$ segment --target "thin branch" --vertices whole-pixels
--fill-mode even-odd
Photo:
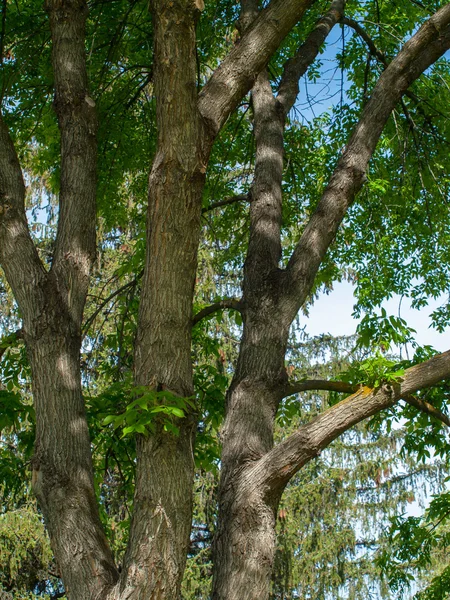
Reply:
[[[402,399],[407,403],[426,414],[431,416],[445,424],[446,426],[450,427],[450,418],[439,410],[433,406],[429,403],[415,396],[411,395],[405,395]]]
[[[112,293],[105,299],[103,300],[94,312],[86,321],[83,327],[83,332],[86,333],[90,326],[95,320],[98,315],[109,302],[114,298],[123,292],[136,285],[137,281],[142,277],[144,271],[141,271],[136,278],[124,285],[119,288]]]
[[[239,194],[241,195],[236,195],[214,203],[206,207],[202,208],[202,215],[213,210],[226,206],[240,202],[248,202],[249,198],[248,194]]]
[[[331,391],[341,393],[353,393],[362,386],[357,386],[344,382],[339,381],[317,380],[304,380],[306,381],[293,382],[288,384],[282,396],[285,397],[295,394],[307,391],[312,391],[316,390],[321,391]]]
[[[386,67],[388,66],[388,61],[384,53],[379,50],[372,39],[363,27],[359,23],[352,19],[344,16],[341,20],[342,23],[352,28],[361,38],[366,44],[369,49],[370,53],[374,56]]]
[[[204,308],[200,311],[194,316],[192,322],[194,326],[200,321],[206,317],[219,311],[225,309],[230,309],[235,310],[239,312],[241,311],[241,302],[236,299],[231,298],[229,299],[224,299],[218,302]]]

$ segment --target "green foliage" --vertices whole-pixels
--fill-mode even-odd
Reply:
[[[128,397],[139,396],[127,405],[124,412],[119,415],[108,415],[103,420],[104,425],[112,424],[114,429],[123,427],[122,437],[135,433],[144,434],[154,430],[156,418],[161,417],[164,431],[179,435],[179,429],[175,423],[177,419],[184,418],[188,411],[195,410],[196,405],[193,398],[184,398],[176,395],[167,390],[158,391],[150,390],[144,386],[134,386],[129,389]]]
[[[17,600],[23,600],[36,597],[31,591],[36,589],[45,594],[42,598],[50,598],[46,593],[49,574],[54,569],[53,556],[48,537],[41,518],[36,510],[36,506],[29,501],[24,506],[0,514],[0,590],[15,592],[13,598]],[[53,589],[57,588],[57,579],[53,578]]]
[[[397,517],[392,519],[391,525],[385,545],[377,557],[377,561],[392,589],[402,596],[408,591],[414,581],[417,572],[425,575],[425,579],[428,583],[425,588],[414,596],[418,600],[446,600],[449,596],[449,569],[446,558],[450,537],[449,521],[450,517],[450,492],[446,492],[434,497],[423,517]],[[443,552],[442,558],[439,557],[439,551]]]
[[[384,384],[390,384],[400,382],[406,370],[396,361],[390,359],[378,350],[375,355],[371,356],[360,362],[353,362],[350,369],[343,373],[341,379],[350,383],[364,385],[374,388],[376,388]]]

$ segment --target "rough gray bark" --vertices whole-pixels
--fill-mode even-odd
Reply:
[[[203,128],[197,104],[195,37],[196,10],[191,0],[153,0],[152,9],[155,31],[154,54],[155,58],[154,81],[157,110],[158,144],[149,182],[147,253],[140,307],[135,360],[136,384],[156,390],[164,389],[183,397],[193,397],[191,350],[192,302],[197,264],[197,253],[200,234],[201,205],[207,158],[204,151]],[[193,449],[196,420],[194,413],[179,421],[180,433],[178,437],[164,431],[162,423],[156,424],[156,432],[137,439],[137,469],[133,517],[123,574],[119,585],[121,594],[128,598],[178,598],[188,547],[191,524],[193,475],[194,470]]]

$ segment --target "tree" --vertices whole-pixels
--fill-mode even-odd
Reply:
[[[320,268],[344,218],[366,180],[367,167],[392,112],[415,81],[441,57],[450,46],[450,5],[436,6],[428,20],[418,16],[409,29],[413,34],[386,66],[372,89],[330,178],[288,258],[282,255],[282,201],[284,133],[290,110],[296,101],[299,79],[314,60],[331,28],[344,19],[344,1],[334,1],[301,44],[295,28],[314,18],[313,2],[306,0],[273,0],[261,9],[258,2],[243,0],[236,24],[239,35],[228,52],[218,49],[214,68],[207,81],[199,81],[196,28],[204,3],[184,0],[154,0],[151,9],[153,48],[151,71],[157,134],[149,181],[146,251],[134,357],[134,407],[152,414],[151,426],[136,424],[136,472],[133,517],[121,573],[117,569],[100,520],[95,494],[91,450],[80,376],[80,354],[83,313],[96,251],[97,113],[86,64],[86,23],[88,8],[85,0],[47,0],[45,6],[51,38],[51,74],[60,141],[58,228],[50,263],[43,262],[28,230],[25,206],[26,189],[18,155],[7,125],[9,112],[14,116],[14,101],[4,101],[0,128],[0,262],[20,310],[24,338],[31,367],[36,421],[33,488],[44,515],[56,558],[69,598],[178,598],[191,528],[194,435],[200,418],[195,405],[191,350],[193,324],[214,310],[232,307],[242,314],[243,332],[232,382],[228,390],[221,439],[222,444],[218,526],[214,544],[213,598],[268,598],[275,547],[275,517],[283,490],[293,475],[348,428],[404,399],[428,411],[427,404],[412,397],[414,393],[437,384],[450,375],[450,353],[439,354],[385,381],[376,380],[329,408],[274,447],[273,436],[275,414],[283,397],[319,384],[345,391],[354,387],[288,381],[285,360],[290,325],[313,291]],[[202,200],[211,153],[223,127],[250,89],[254,124],[255,162],[252,185],[247,197],[250,203],[249,229],[240,300],[224,300],[193,317],[194,290],[201,230]],[[286,38],[289,42],[276,57],[284,59],[284,69],[274,92],[268,64]],[[5,51],[8,2],[3,2],[2,61],[17,61]],[[177,418],[176,429],[168,427],[167,415]],[[24,2],[25,16],[37,5]],[[355,2],[354,14],[365,9]]]

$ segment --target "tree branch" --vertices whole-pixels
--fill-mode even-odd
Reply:
[[[253,23],[246,29],[239,42],[230,52],[215,71],[199,95],[199,110],[213,136],[219,132],[229,115],[236,107],[243,97],[251,88],[258,75],[264,68],[272,55],[292,28],[302,17],[314,0],[272,0],[268,6],[261,11]]]
[[[231,298],[229,299],[224,299],[218,302],[204,308],[200,311],[194,316],[192,322],[194,326],[200,321],[206,317],[220,310],[225,309],[230,309],[235,310],[239,312],[241,311],[241,302],[236,299]]]
[[[239,194],[241,195],[236,195],[214,203],[206,207],[202,208],[202,215],[213,210],[226,206],[240,202],[245,202],[249,200],[248,194]]]
[[[369,49],[370,53],[374,56],[387,68],[388,61],[384,53],[379,50],[378,49],[372,39],[361,25],[354,20],[344,16],[341,20],[342,23],[352,28],[361,38],[366,44]]]
[[[412,83],[450,47],[450,5],[448,4],[432,16],[406,44],[380,77],[356,127],[337,165],[333,175],[314,213],[305,229],[289,262],[281,286],[286,290],[284,299],[287,318],[292,321],[309,293],[322,260],[337,231],[348,208],[361,188],[366,178],[366,169],[386,123],[392,111],[401,97]]]
[[[277,99],[283,109],[284,114],[287,115],[293,106],[299,91],[299,80],[306,72],[308,68],[314,61],[318,53],[320,48],[335,25],[342,19],[346,2],[345,0],[334,0],[329,10],[318,22],[315,28],[308,37],[304,44],[299,48],[296,56],[287,61],[285,65],[283,75],[279,87]]]
[[[307,381],[293,382],[288,384],[283,395],[285,397],[307,391],[331,391],[339,393],[356,393],[362,386],[339,381],[317,380],[305,380]],[[450,427],[450,418],[429,403],[414,396],[411,395],[401,398],[406,402],[417,409],[435,418]]]
[[[25,209],[25,187],[19,162],[12,139],[0,112],[0,263],[17,301],[23,317],[26,322],[30,322],[33,317],[34,301],[38,288],[47,276],[29,232]]]
[[[291,395],[308,391],[312,391],[316,390],[321,391],[332,391],[340,393],[354,393],[361,387],[344,382],[339,381],[317,380],[304,380],[306,381],[290,382],[286,387],[282,397],[286,397]]]
[[[98,315],[109,302],[114,298],[123,292],[136,285],[138,280],[142,277],[143,273],[142,270],[133,280],[122,286],[110,294],[107,298],[103,300],[94,312],[86,321],[83,327],[83,331],[86,333],[90,326],[95,320]]]
[[[408,395],[401,398],[406,402],[417,409],[431,416],[445,424],[446,426],[450,427],[450,418],[429,403],[412,395]]]
[[[94,100],[89,96],[85,49],[85,24],[88,10],[86,0],[47,0],[46,9],[49,15],[52,40],[52,60],[55,90],[54,104],[61,134],[61,168],[58,229],[52,270],[60,281],[59,289],[74,322],[80,325],[89,281],[90,269],[96,253],[96,206],[97,120]]]
[[[406,370],[400,383],[386,384],[378,388],[363,387],[355,393],[327,410],[303,426],[260,459],[249,472],[249,483],[257,481],[268,490],[268,494],[277,493],[282,490],[291,477],[304,465],[316,456],[336,438],[351,427],[382,410],[391,407],[401,399],[406,399],[418,390],[430,387],[450,377],[450,350]]]

